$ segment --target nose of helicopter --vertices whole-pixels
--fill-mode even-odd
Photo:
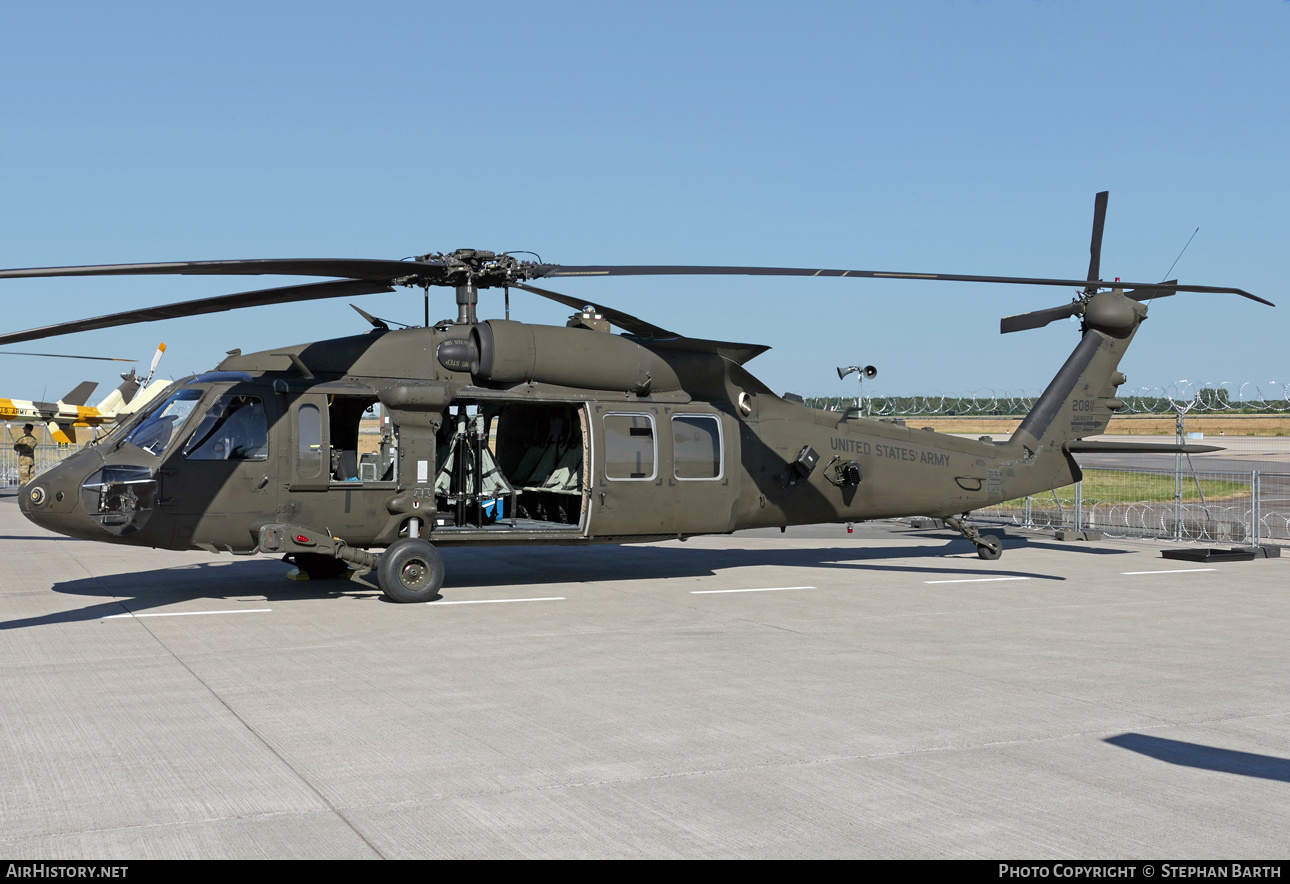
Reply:
[[[102,466],[103,458],[95,449],[86,449],[42,472],[21,488],[19,494],[19,509],[26,517],[39,526],[63,535],[91,539],[103,539],[103,529],[87,516],[82,501],[82,485],[86,478]]]

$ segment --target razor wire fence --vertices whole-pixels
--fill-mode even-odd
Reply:
[[[1104,536],[1227,543],[1257,546],[1264,542],[1290,541],[1290,473],[1158,470],[1087,469],[1080,483],[973,511],[973,522],[1038,529],[1045,528],[1100,532]]]
[[[1234,383],[1229,381],[1213,382],[1194,382],[1182,379],[1163,386],[1120,390],[1117,397],[1123,404],[1116,414],[1167,415],[1183,412],[1197,415],[1290,414],[1290,384],[1277,381]],[[1023,416],[1032,409],[1039,393],[997,391],[992,389],[979,389],[967,394],[922,394],[906,396],[869,396],[860,401],[857,397],[822,395],[806,397],[804,403],[815,408],[838,411],[859,407],[866,413],[878,417],[907,416]]]

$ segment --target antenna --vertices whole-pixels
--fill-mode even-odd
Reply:
[[[1162,278],[1162,281],[1168,279],[1170,274],[1189,246],[1191,242],[1199,231],[1199,227],[1197,227],[1169,269]]]

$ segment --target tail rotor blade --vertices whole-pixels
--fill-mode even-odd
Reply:
[[[147,377],[142,386],[146,388],[151,381],[155,373],[157,367],[166,349],[165,342],[160,342],[158,348],[151,362],[150,368]]]
[[[1043,327],[1055,321],[1080,314],[1083,309],[1083,304],[1078,301],[1058,307],[1035,311],[1003,318],[1000,327],[1001,333],[1007,333]]]
[[[1095,210],[1090,249],[1090,262],[1086,280],[1100,280],[1100,259],[1105,220],[1109,194],[1108,190],[1097,193],[1095,200]],[[1085,295],[1093,295],[1097,289],[1090,287],[1085,289]]]

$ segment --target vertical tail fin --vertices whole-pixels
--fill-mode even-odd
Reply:
[[[87,381],[80,384],[66,395],[60,400],[64,405],[78,406],[84,406],[97,386],[97,382]]]
[[[123,383],[96,405],[98,411],[105,415],[110,416],[117,414],[126,403],[135,396],[140,386],[140,381],[133,368],[130,372],[122,374]]]
[[[1147,312],[1146,306],[1116,290],[1093,295],[1084,311],[1083,336],[1073,351],[1006,445],[1025,463],[1034,465],[1034,479],[1042,490],[1078,481],[1081,476],[1078,466],[1064,448],[1073,441],[1104,432],[1112,416],[1122,405],[1115,392],[1126,379],[1117,367]]]

